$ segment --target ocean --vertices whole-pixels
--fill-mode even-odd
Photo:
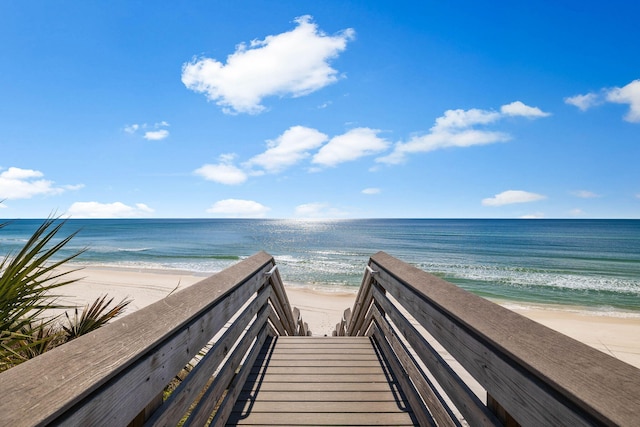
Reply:
[[[369,257],[377,251],[383,251],[482,296],[515,304],[554,304],[608,314],[640,316],[640,220],[539,220],[467,219],[376,219],[338,220],[214,219],[71,219],[65,222],[60,237],[79,231],[61,255],[87,249],[74,263],[86,266],[99,266],[157,270],[177,270],[206,275],[217,272],[263,249],[275,257],[285,284],[311,287],[328,291],[350,289],[355,290],[359,286]],[[0,257],[16,252],[43,220],[13,220],[0,231]]]

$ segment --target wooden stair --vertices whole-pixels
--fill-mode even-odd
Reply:
[[[266,344],[256,361],[226,425],[283,425],[291,426],[324,425],[365,425],[412,426],[416,424],[414,417],[395,379],[381,354],[369,337],[276,337]]]

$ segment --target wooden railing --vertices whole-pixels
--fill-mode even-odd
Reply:
[[[389,362],[421,425],[459,425],[460,414],[472,427],[499,424],[537,426],[620,425],[640,426],[640,370],[528,319],[383,253],[379,252],[371,257],[354,307],[346,312],[333,335],[371,335]],[[435,348],[436,340],[487,392],[487,405],[480,401],[457,372]]]
[[[479,297],[381,252],[371,257],[355,304],[337,325],[336,335],[369,335],[390,366],[420,425],[457,426],[462,418],[471,426],[499,425],[640,425],[640,370]],[[186,426],[224,424],[263,344],[274,335],[311,335],[296,309],[291,309],[273,258],[263,251],[215,275],[95,331],[0,374],[0,424],[10,426],[54,425],[100,426],[175,425],[181,420]],[[477,397],[457,367],[448,362],[450,355],[487,391],[487,403]],[[170,395],[164,396],[165,388],[179,373],[189,372]]]
[[[297,310],[292,311],[273,259],[270,255],[261,252],[217,274],[91,333],[4,372],[0,376],[0,424],[9,426],[54,425],[101,426],[148,425],[174,425],[182,419],[186,425],[201,425],[213,417],[212,425],[224,424],[257,354],[270,335],[311,335]],[[165,388],[185,367],[195,365],[168,398],[162,398]]]

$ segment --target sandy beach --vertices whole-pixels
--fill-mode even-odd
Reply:
[[[60,303],[72,305],[83,305],[106,293],[116,301],[126,298],[133,300],[127,309],[127,313],[133,312],[165,297],[170,293],[187,287],[205,278],[186,272],[90,267],[69,274],[73,277],[82,278],[77,282],[58,289]],[[635,315],[596,313],[577,309],[566,309],[555,306],[528,306],[503,303],[506,307],[634,366],[640,367],[640,315]],[[286,278],[283,278],[291,305],[299,308],[303,318],[315,336],[330,335],[345,309],[352,306],[356,296],[355,292],[325,292],[297,286],[286,286]]]

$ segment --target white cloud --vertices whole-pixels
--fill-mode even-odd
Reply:
[[[616,87],[608,91],[606,97],[609,102],[627,104],[629,105],[629,112],[625,115],[624,120],[631,122],[640,122],[640,79],[634,81],[621,88]]]
[[[571,193],[573,195],[580,198],[596,198],[601,197],[600,195],[590,191],[586,190],[578,190],[580,191],[575,191]]]
[[[246,113],[255,114],[264,110],[262,99],[269,96],[301,96],[311,93],[338,80],[338,72],[329,65],[330,60],[346,49],[347,42],[353,39],[355,34],[354,29],[346,29],[333,36],[329,36],[320,31],[310,16],[303,16],[295,20],[297,26],[291,31],[268,36],[263,40],[253,40],[248,47],[245,43],[237,46],[236,51],[227,57],[226,65],[212,58],[194,58],[191,62],[183,64],[182,73],[182,81],[188,89],[205,94],[209,100],[214,101],[227,113]]]
[[[543,111],[537,107],[531,107],[526,105],[520,101],[516,101],[509,104],[503,105],[501,108],[501,113],[508,116],[518,116],[531,118],[546,117],[550,116],[551,114]]]
[[[572,105],[578,108],[582,111],[585,111],[594,106],[601,104],[602,102],[599,95],[595,93],[590,93],[582,95],[577,95],[570,97],[563,98],[566,104]]]
[[[550,115],[536,107],[530,107],[519,101],[503,105],[500,112],[477,109],[464,110],[460,109],[445,111],[444,115],[436,119],[434,125],[427,135],[415,136],[407,142],[396,142],[394,149],[389,155],[377,158],[375,162],[391,164],[399,164],[404,162],[408,154],[432,151],[449,147],[466,147],[510,141],[511,136],[503,132],[475,128],[479,126],[485,126],[496,122],[507,116],[521,116],[531,118],[545,117]]]
[[[313,203],[303,204],[296,207],[294,215],[297,218],[308,218],[317,219],[336,218],[348,216],[348,213],[332,207],[328,203]]]
[[[377,136],[380,131],[375,129],[365,128],[355,128],[342,135],[337,136],[333,138],[316,153],[311,162],[313,163],[331,167],[344,162],[356,160],[362,157],[378,153],[387,149],[389,145],[387,141]]]
[[[584,216],[585,214],[585,213],[582,209],[576,208],[577,209],[573,209],[568,213],[572,216]]]
[[[124,129],[125,132],[132,134],[136,133],[140,126],[139,124],[135,124],[131,125],[126,125]]]
[[[434,132],[448,131],[452,129],[464,129],[475,125],[492,123],[500,119],[501,115],[497,112],[478,109],[473,109],[467,110],[457,109],[455,110],[449,110],[445,111],[444,115],[436,119],[435,124],[431,130]]]
[[[15,167],[10,167],[9,169],[1,173],[0,177],[7,179],[23,180],[28,179],[35,178],[39,178],[43,176],[43,173],[39,171],[28,169],[23,169]]]
[[[55,195],[63,193],[66,190],[74,190],[82,187],[80,186],[55,186],[53,181],[43,179],[44,175],[41,171],[11,167],[0,173],[0,200],[5,199],[28,199],[40,195]]]
[[[622,87],[605,88],[601,89],[599,93],[594,92],[583,95],[578,95],[571,97],[564,98],[565,103],[573,105],[584,111],[594,106],[602,104],[606,102],[624,104],[629,104],[629,110],[624,117],[624,120],[635,123],[640,123],[640,79],[637,79]]]
[[[482,205],[487,206],[500,206],[517,203],[527,203],[541,200],[546,198],[546,196],[534,193],[518,190],[509,190],[498,194],[490,198],[486,198],[482,200]]]
[[[391,164],[399,164],[405,161],[408,154],[428,152],[449,147],[468,147],[476,145],[484,145],[499,142],[505,142],[511,139],[507,133],[478,130],[472,130],[470,129],[459,132],[442,132],[444,131],[433,132],[426,135],[414,137],[405,143],[396,143],[393,152],[386,156],[377,158],[376,162]]]
[[[149,131],[145,132],[144,136],[143,137],[148,140],[156,141],[166,139],[169,135],[169,131],[165,129],[159,129],[161,130]]]
[[[169,122],[163,121],[156,123],[152,125],[146,124],[148,123],[127,125],[124,127],[124,131],[132,135],[137,134],[138,130],[144,131],[143,138],[147,140],[154,141],[162,140],[168,137],[170,133],[166,128],[170,126]]]
[[[382,193],[380,192],[382,191],[378,188],[365,188],[367,189],[363,189],[361,193],[367,195],[374,195]]]
[[[85,185],[83,184],[78,184],[76,185],[65,185],[61,188],[63,188],[66,190],[72,191],[76,191],[81,189],[85,187]]]
[[[271,209],[257,202],[249,200],[231,199],[224,199],[226,200],[221,200],[213,204],[206,212],[211,213],[226,217],[241,218],[261,218],[265,216],[269,210]]]
[[[207,180],[229,185],[235,185],[243,183],[247,180],[247,174],[231,163],[236,156],[232,154],[224,154],[220,156],[220,163],[216,164],[206,164],[194,171],[194,174],[198,175]]]
[[[265,152],[251,158],[245,165],[247,167],[259,166],[269,173],[277,173],[293,165],[310,156],[310,151],[319,147],[328,139],[328,136],[315,129],[299,126],[293,126],[287,130],[275,140],[271,140],[267,141],[268,148]]]
[[[145,217],[155,211],[144,204],[139,203],[132,207],[119,202],[110,203],[88,202],[74,202],[66,213],[75,218],[122,218]]]

